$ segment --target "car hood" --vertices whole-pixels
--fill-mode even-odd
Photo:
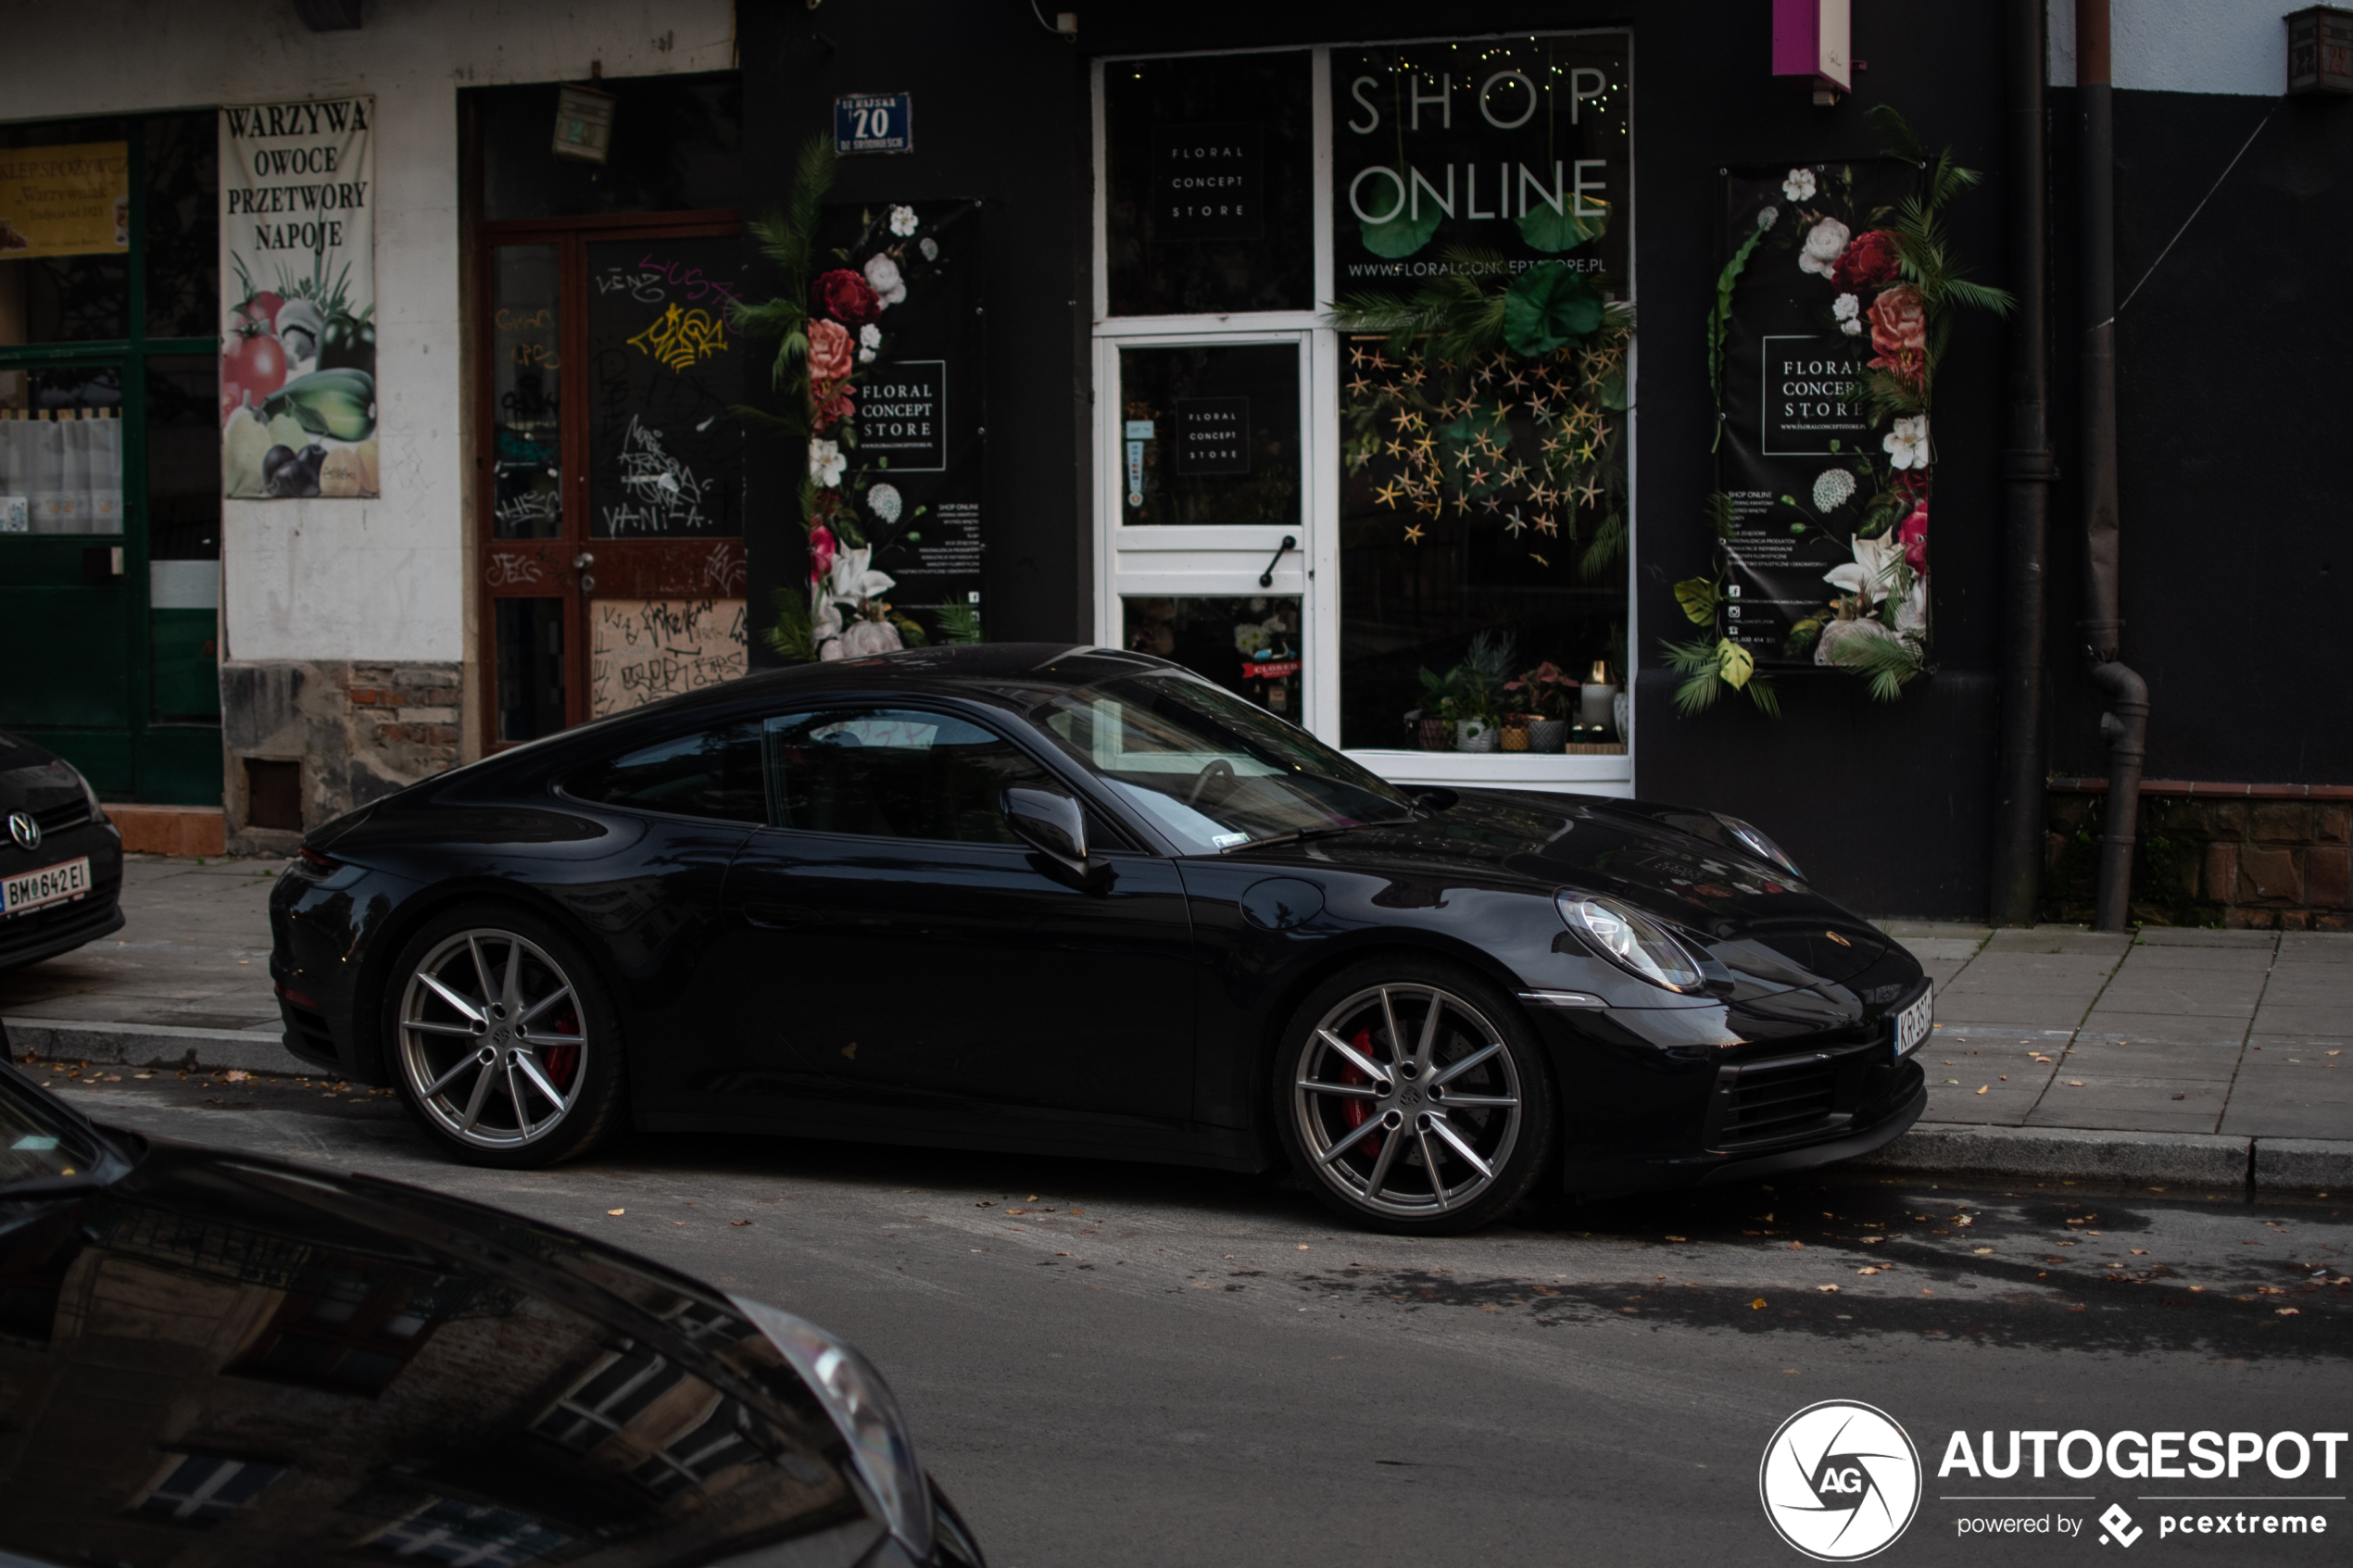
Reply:
[[[722,1295],[644,1260],[525,1219],[398,1185],[157,1141],[117,1181],[0,1206],[0,1547],[55,1561],[163,1561],[202,1526],[218,1562],[312,1563],[363,1550],[448,1554],[415,1544],[438,1532],[452,1550],[510,1543],[480,1560],[720,1562],[763,1541],[834,1539],[812,1560],[852,1562],[882,1537],[837,1429],[784,1355]]]
[[[1767,989],[1840,984],[1864,976],[1897,948],[1869,922],[1802,883],[1797,877],[1737,847],[1718,820],[1705,812],[1651,803],[1530,792],[1462,790],[1453,805],[1411,822],[1388,824],[1306,841],[1289,852],[1305,862],[1514,888],[1548,897],[1566,888],[1616,897],[1670,923],[1696,945]]]

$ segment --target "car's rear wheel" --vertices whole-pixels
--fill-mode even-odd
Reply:
[[[613,1008],[584,953],[547,922],[519,909],[458,909],[431,922],[404,947],[387,999],[386,1048],[396,1085],[411,1113],[442,1145],[472,1162],[517,1168],[547,1166],[585,1152],[613,1130],[623,1103],[620,1044]]]
[[[1557,1122],[1551,1075],[1530,1025],[1501,993],[1466,970],[1402,956],[1358,964],[1319,987],[1295,1012],[1278,1055],[1276,1085],[1279,1122],[1293,1161],[1325,1199],[1361,1224],[1402,1234],[1445,1234],[1472,1230],[1495,1220],[1521,1198],[1551,1158]]]

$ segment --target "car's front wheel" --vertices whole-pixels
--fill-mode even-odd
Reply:
[[[515,1168],[541,1167],[577,1156],[603,1139],[617,1123],[623,1102],[620,1045],[614,1010],[585,956],[560,930],[523,910],[502,909],[457,909],[429,922],[403,949],[387,998],[387,1051],[397,1090],[414,1116],[443,1146],[472,1162]]]
[[[1336,976],[1305,999],[1292,1019],[1277,1059],[1278,1116],[1292,1160],[1327,1201],[1360,1223],[1400,1234],[1449,1234],[1478,1228],[1502,1215],[1523,1197],[1551,1157],[1557,1120],[1551,1075],[1530,1025],[1500,992],[1466,971],[1428,960],[1371,960]]]

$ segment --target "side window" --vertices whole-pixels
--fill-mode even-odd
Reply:
[[[592,764],[565,782],[566,792],[582,800],[686,815],[757,823],[766,821],[760,759],[760,725],[749,720],[736,726],[678,737]]]
[[[841,708],[786,715],[768,721],[766,734],[772,821],[778,826],[806,831],[940,841],[1011,845],[1019,842],[1005,824],[1000,803],[1006,784],[1053,783],[1050,774],[1019,747],[987,729],[949,715],[913,710]]]

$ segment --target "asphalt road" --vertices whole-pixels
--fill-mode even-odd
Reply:
[[[1759,1501],[1759,1458],[1783,1420],[1818,1399],[1866,1400],[1904,1424],[1926,1466],[1919,1514],[1888,1562],[2040,1562],[2100,1551],[2102,1510],[2120,1502],[2169,1562],[2344,1562],[2353,1444],[2291,1480],[2251,1464],[2233,1483],[1937,1475],[1954,1430],[2343,1432],[2353,1421],[2353,1227],[2334,1202],[2257,1207],[2205,1195],[2058,1185],[1996,1190],[1835,1173],[1692,1196],[1524,1210],[1515,1224],[1469,1238],[1416,1242],[1348,1231],[1300,1190],[1275,1181],[1152,1167],[742,1138],[636,1137],[601,1158],[540,1174],[479,1171],[440,1160],[386,1096],[296,1082],[105,1073],[42,1075],[95,1118],[143,1132],[316,1160],[465,1195],[561,1223],[819,1320],[852,1336],[891,1377],[925,1460],[999,1564],[1224,1564],[1803,1562],[1773,1535]],[[2158,1536],[2166,1510],[2321,1515],[2327,1536]],[[1964,1519],[2045,1518],[2050,1534],[1963,1537]]]

